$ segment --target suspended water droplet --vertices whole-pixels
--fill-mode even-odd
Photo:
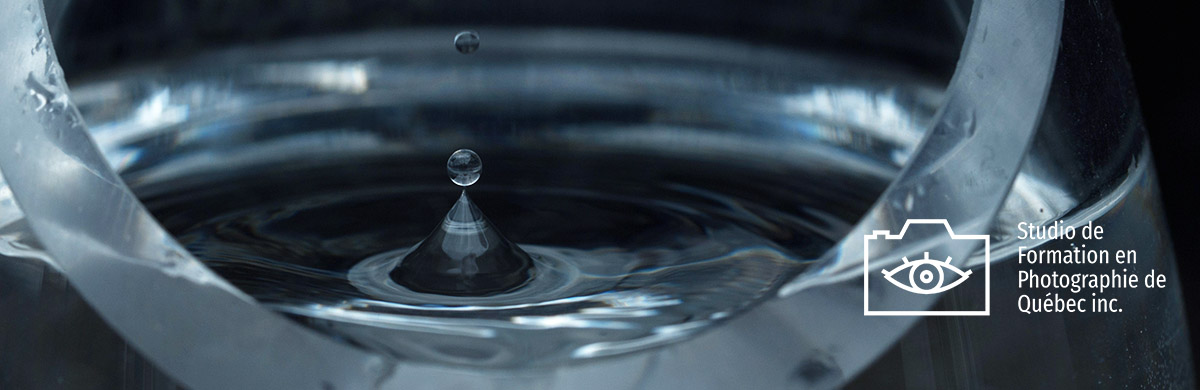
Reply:
[[[393,281],[414,291],[455,296],[487,296],[510,291],[522,286],[531,279],[534,271],[532,259],[526,252],[503,237],[470,199],[464,189],[456,203],[444,218],[440,226],[402,259],[397,267],[388,274]],[[453,181],[460,186],[466,187],[478,180],[482,168],[481,160],[473,151],[462,149],[452,154],[446,166]]]
[[[456,50],[463,54],[469,54],[477,50],[480,43],[480,39],[478,33],[470,30],[466,30],[458,33],[454,38],[454,43]]]
[[[909,192],[911,193],[908,193],[904,200],[904,209],[907,211],[912,211],[914,204],[915,199],[914,198],[913,193]]]
[[[478,181],[481,175],[482,169],[482,162],[478,155],[473,151],[469,149],[459,149],[450,156],[447,162],[447,171],[452,181],[456,184],[463,187],[467,187]]]

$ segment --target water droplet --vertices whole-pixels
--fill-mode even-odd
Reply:
[[[34,111],[39,111],[46,107],[48,103],[48,99],[43,95],[36,90],[31,89],[28,94],[30,98],[28,100]]]
[[[904,209],[907,211],[912,211],[914,204],[915,199],[913,195],[910,191],[905,198],[904,203]]]
[[[522,286],[531,279],[534,272],[533,261],[527,253],[499,233],[470,199],[464,189],[456,203],[444,218],[440,226],[406,255],[389,275],[393,281],[414,291],[428,293],[459,296],[485,296],[511,291]],[[456,184],[466,187],[478,180],[482,165],[479,156],[470,150],[462,149],[453,153],[447,164],[448,171]]]
[[[961,128],[964,130],[968,137],[973,137],[976,133],[975,113],[974,110],[968,110],[965,115]]]
[[[482,169],[482,162],[478,155],[473,151],[469,149],[459,149],[450,156],[447,162],[447,171],[452,181],[459,186],[466,187],[470,186],[478,181],[481,175]]]
[[[823,355],[820,355],[811,357],[797,365],[790,376],[793,380],[802,384],[804,388],[832,388],[844,375],[839,366],[835,363],[831,357]]]
[[[39,111],[45,108],[59,96],[53,92],[35,78],[31,72],[26,79],[25,83],[28,90],[28,95],[33,99],[29,99],[29,101],[35,103],[33,106],[34,111]]]
[[[479,46],[480,40],[478,33],[470,30],[466,30],[458,33],[454,38],[454,43],[456,50],[463,54],[469,54],[477,50]]]

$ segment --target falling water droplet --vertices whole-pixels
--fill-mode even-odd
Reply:
[[[466,30],[458,33],[454,38],[454,43],[456,50],[463,54],[470,54],[478,49],[480,42],[480,38],[477,32],[469,30]]]
[[[469,198],[464,188],[458,200],[444,218],[440,226],[402,259],[399,264],[389,275],[393,281],[414,291],[455,296],[485,296],[511,291],[522,286],[531,279],[534,272],[532,259],[526,252],[502,236]],[[483,166],[478,155],[465,148],[453,153],[447,163],[447,169],[453,182],[462,187],[470,186],[479,179]]]
[[[450,156],[447,162],[447,171],[452,181],[459,186],[466,187],[470,186],[479,180],[482,170],[482,162],[478,155],[473,151],[469,149],[459,149]]]

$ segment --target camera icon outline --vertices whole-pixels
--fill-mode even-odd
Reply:
[[[977,235],[955,234],[947,219],[908,219],[898,233],[894,234],[887,230],[875,230],[870,234],[864,235],[863,288],[864,316],[990,316],[990,235],[982,234]],[[983,310],[872,310],[870,304],[871,262],[870,243],[875,240],[902,240],[912,225],[941,225],[951,240],[980,240],[983,244],[984,262],[983,266],[984,290]],[[904,256],[904,263],[890,269],[884,269],[881,273],[884,280],[909,293],[932,295],[943,293],[957,286],[973,273],[970,269],[960,273],[961,278],[952,285],[936,291],[918,291],[901,285],[891,277],[901,269],[908,267],[912,264],[927,261],[938,262],[931,259],[927,251],[924,259],[910,262]],[[951,260],[948,256],[944,261],[946,265],[957,271],[957,267],[949,266]]]

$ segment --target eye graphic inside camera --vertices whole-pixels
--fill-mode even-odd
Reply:
[[[887,280],[898,287],[914,293],[923,294],[936,294],[950,289],[965,281],[971,274],[970,270],[964,271],[950,264],[951,258],[947,257],[944,261],[930,259],[929,253],[925,251],[923,259],[911,261],[906,257],[902,257],[904,264],[890,270],[882,271]],[[946,269],[957,275],[946,275]]]

